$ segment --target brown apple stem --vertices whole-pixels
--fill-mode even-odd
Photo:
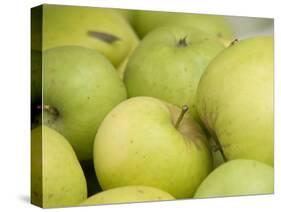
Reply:
[[[119,40],[121,40],[120,38],[115,35],[104,32],[97,31],[93,31],[89,30],[88,32],[88,36],[98,39],[109,44],[111,44]]]
[[[237,38],[235,39],[231,42],[229,46],[232,46],[238,43],[239,41]]]
[[[215,136],[214,135],[213,139],[215,142],[214,152],[215,151],[220,151],[220,152],[222,156],[224,161],[227,162],[228,160],[224,153],[221,145],[220,142],[219,142],[217,137]]]
[[[175,125],[175,127],[177,130],[185,114],[188,110],[189,109],[187,105],[183,105],[181,112],[179,116]]]

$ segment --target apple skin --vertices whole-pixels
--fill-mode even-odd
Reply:
[[[251,160],[239,159],[229,161],[217,168],[206,177],[197,190],[194,196],[196,198],[222,197],[226,196],[245,195],[270,194],[274,193],[274,171],[272,167],[259,161]]]
[[[168,193],[159,189],[153,187],[145,186],[126,186],[124,187],[120,187],[107,190],[96,194],[90,197],[81,204],[82,205],[87,205],[108,204],[124,203],[141,202],[153,201],[170,200],[174,200],[175,198]]]
[[[274,126],[273,99],[273,77],[274,73],[273,58],[273,41],[271,37],[264,37],[262,36],[243,40],[233,45],[221,53],[212,61],[203,75],[198,86],[197,101],[197,106],[198,112],[202,121],[208,129],[213,138],[219,142],[226,157],[229,160],[241,158],[257,160],[263,162],[273,165],[274,153],[273,124]]]
[[[32,129],[31,138],[31,180],[31,201],[35,204],[45,208],[56,207],[74,206],[85,200],[87,197],[87,189],[85,176],[73,149],[69,143],[64,137],[54,130],[45,126]]]
[[[132,49],[130,51],[128,55],[117,68],[117,72],[120,78],[120,79],[124,80],[124,77],[127,66],[129,61],[131,57],[131,56],[139,44],[140,43],[139,39],[136,38]]]
[[[104,190],[122,186],[137,185],[142,185],[155,187],[163,190],[169,193],[176,198],[183,198],[192,197],[197,187],[212,169],[212,160],[205,136],[198,124],[192,120],[190,116],[185,115],[177,131],[174,125],[181,111],[178,107],[163,102],[155,98],[149,97],[135,97],[127,100],[116,106],[105,118],[100,126],[94,142],[94,165],[99,183]]]
[[[132,22],[133,27],[139,36],[141,38],[145,37],[146,34],[154,29],[168,24],[175,25],[179,25],[193,27],[203,31],[211,36],[220,40],[223,44],[227,46],[230,42],[234,40],[234,33],[230,25],[225,18],[221,16],[211,15],[196,14],[180,13],[168,12],[146,11],[135,11]]]
[[[135,10],[127,9],[115,9],[118,13],[122,15],[128,22],[130,25],[133,21],[134,15],[136,11]]]
[[[118,74],[120,78],[121,79],[123,80],[124,79],[124,75],[128,62],[131,57],[131,56],[137,47],[140,43],[140,41],[138,37],[136,36],[135,35],[132,39],[132,46],[127,56],[119,65],[116,69]]]
[[[45,107],[49,106],[53,107],[57,110],[44,110],[43,117],[43,123],[58,131],[67,138],[72,145],[80,161],[81,160],[92,160],[92,147],[95,135],[98,127],[105,116],[112,108],[126,98],[126,90],[124,85],[118,76],[116,70],[105,57],[94,50],[81,47],[74,47],[68,46],[66,47],[59,47],[45,51],[43,59],[43,103]]]
[[[60,46],[72,45],[92,48],[98,51],[107,57],[112,63],[116,67],[126,58],[133,45],[136,35],[132,28],[124,17],[116,11],[112,9],[108,9],[85,7],[66,6],[56,5],[44,5],[43,8],[43,50],[44,50]],[[99,39],[102,37],[95,36],[93,32],[103,32],[117,39],[109,40]],[[32,48],[36,50],[41,50],[41,46],[38,42],[34,42]],[[36,36],[34,36],[34,40],[36,40]]]
[[[206,34],[196,29],[188,27],[167,26],[159,28],[148,34],[142,41],[132,54],[126,68],[124,80],[128,93],[128,97],[143,96],[150,96],[163,100],[181,107],[185,104],[189,106],[191,115],[198,119],[195,103],[197,85],[205,69],[211,60],[220,52],[224,49],[223,45],[216,40],[211,38]]]

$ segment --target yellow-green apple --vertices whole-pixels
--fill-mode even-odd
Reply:
[[[31,137],[31,199],[32,203],[45,208],[54,207],[73,206],[78,204],[87,198],[87,190],[86,181],[81,167],[73,149],[67,140],[60,134],[54,130],[45,126],[40,126],[32,130]]]
[[[135,50],[137,46],[138,46],[140,42],[138,38],[136,37],[135,36],[134,44],[128,55],[121,63],[117,68],[117,72],[119,76],[123,81],[124,77],[124,74],[128,63],[131,57],[131,56]]]
[[[100,185],[105,190],[122,186],[139,185],[152,186],[163,190],[169,193],[176,198],[181,198],[192,197],[197,187],[212,169],[212,160],[210,152],[206,142],[206,137],[198,124],[188,115],[184,115],[187,109],[186,105],[181,111],[181,109],[152,97],[133,97],[121,103],[108,113],[99,128],[94,143],[94,165]]]
[[[148,34],[142,41],[132,54],[126,68],[124,79],[127,89],[129,97],[140,96],[150,96],[155,97],[176,105],[180,107],[185,104],[189,106],[191,114],[195,117],[197,116],[195,104],[195,100],[197,85],[203,72],[211,60],[220,52],[225,48],[222,44],[208,35],[194,28],[174,26],[165,26],[157,29]]]
[[[197,106],[198,112],[202,121],[222,150],[227,160],[242,158],[258,160],[273,165],[273,146],[274,142],[273,135],[274,118],[273,107],[273,77],[274,73],[273,54],[273,42],[272,37],[263,36],[248,39],[237,42],[222,52],[212,61],[203,75],[198,86],[197,101]]]
[[[235,159],[227,162],[217,168],[208,175],[201,184],[197,190],[194,196],[196,198],[221,197],[227,196],[244,195],[271,194],[273,193],[274,189],[274,171],[272,167],[264,163],[257,161],[253,160],[239,159]]]
[[[135,11],[132,22],[134,28],[140,37],[142,38],[149,32],[158,27],[169,24],[176,25],[180,25],[193,27],[201,30],[207,33],[211,36],[220,40],[224,45],[228,45],[234,38],[234,33],[232,29],[230,24],[223,16],[211,15],[198,14],[182,13],[168,12],[146,11]]]
[[[134,186],[127,186],[115,188],[103,191],[94,195],[90,197],[86,200],[81,203],[81,205],[91,205],[104,204],[125,203],[140,202],[153,201],[170,200],[174,200],[175,198],[168,193],[157,188],[146,186],[140,186],[136,185]]]
[[[71,45],[86,47],[95,49],[107,57],[112,63],[116,67],[126,58],[133,45],[135,34],[132,28],[122,15],[112,9],[95,8],[87,7],[66,6],[58,5],[43,5],[43,23],[42,27],[43,39],[43,50],[60,46]],[[41,45],[37,45],[38,42],[34,42],[33,49],[41,49]],[[36,40],[36,35],[33,39]]]
[[[97,128],[107,113],[116,105],[126,98],[126,90],[115,69],[109,61],[95,50],[82,47],[65,46],[67,47],[59,47],[47,50],[44,54],[43,59],[43,122],[47,125],[56,130],[66,137],[72,145],[80,161],[81,160],[88,160],[92,158],[92,147]]]
[[[119,13],[131,24],[133,21],[135,11],[136,12],[135,10],[127,9],[114,9]]]

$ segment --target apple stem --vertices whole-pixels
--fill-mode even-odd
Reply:
[[[120,40],[120,38],[112,34],[106,33],[107,32],[93,31],[88,31],[88,36],[98,39],[109,44],[111,44],[119,40]]]
[[[225,155],[222,149],[220,147],[219,150],[221,153],[224,161],[227,162],[228,160]]]
[[[183,105],[181,112],[179,116],[175,125],[175,127],[177,130],[185,114],[188,110],[189,109],[187,105]]]
[[[213,138],[215,142],[216,143],[214,147],[214,151],[218,151],[219,150],[220,151],[224,161],[225,162],[229,161],[228,160],[223,151],[221,144],[219,142],[217,137],[216,136],[214,137]]]
[[[237,38],[235,39],[231,42],[229,46],[232,46],[238,43],[239,41]]]

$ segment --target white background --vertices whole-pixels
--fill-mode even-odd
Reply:
[[[27,0],[8,0],[1,2],[0,37],[0,124],[0,211],[38,211],[40,209],[30,204],[29,199],[30,176],[29,155],[29,138],[30,134],[29,109],[30,94],[29,90],[30,78],[30,57],[29,53],[30,39],[30,7],[45,3],[52,3],[126,8],[139,9],[146,9],[206,13],[226,15],[235,15],[265,17],[271,17],[275,18],[275,110],[275,195],[197,200],[182,200],[170,202],[117,205],[56,209],[51,211],[133,211],[157,210],[166,211],[171,211],[175,210],[184,211],[242,211],[246,210],[255,211],[272,211],[276,209],[280,199],[280,134],[281,130],[280,125],[280,61],[281,57],[280,52],[280,40],[281,36],[280,17],[280,8],[279,1],[273,0],[256,1],[238,0],[225,0],[199,1],[169,0],[164,2],[164,0],[141,0],[71,0],[58,0],[54,1],[48,0],[43,1]]]

